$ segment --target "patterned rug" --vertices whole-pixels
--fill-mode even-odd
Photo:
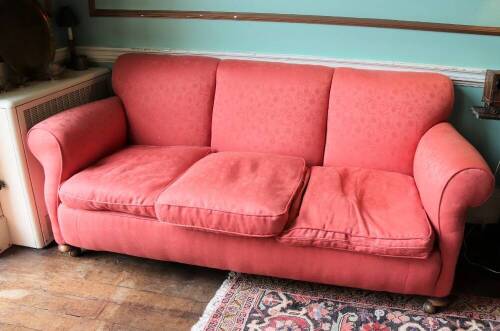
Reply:
[[[466,330],[473,331],[493,330],[500,331],[500,299],[480,297],[465,297],[455,298],[450,306],[440,314],[428,315],[422,311],[423,298],[419,297],[367,291],[271,278],[231,273],[208,305],[202,317],[192,330],[197,331],[236,330],[257,331],[328,331],[335,330],[342,331],[399,330],[403,331],[418,330]]]

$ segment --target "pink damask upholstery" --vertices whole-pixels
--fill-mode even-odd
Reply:
[[[445,76],[439,74],[361,70],[338,67],[335,71],[331,87],[328,126],[324,161],[324,165],[346,167],[361,167],[398,172],[411,175],[413,170],[413,160],[418,142],[424,133],[434,125],[447,119],[451,112],[453,103],[453,88],[451,80]]]
[[[132,54],[126,54],[118,58],[113,69],[113,88],[124,104],[128,122],[130,139],[133,144],[148,145],[189,145],[208,146],[210,142],[210,134],[216,70],[219,60],[203,57]]]
[[[298,218],[278,237],[281,242],[294,245],[311,246],[345,250],[385,256],[412,258],[427,258],[433,249],[433,232],[421,203],[415,183],[412,177],[398,173],[357,168],[313,167]]]
[[[51,220],[55,240],[59,243],[65,243],[61,235],[58,222],[57,209],[59,203],[58,192],[60,184],[74,174],[101,158],[121,148],[126,143],[126,126],[125,115],[120,100],[116,97],[107,99],[88,104],[60,113],[37,124],[28,132],[28,143],[31,151],[43,166],[45,174],[44,194],[48,212]]]
[[[447,295],[450,291],[452,286],[456,263],[463,237],[465,220],[465,213],[468,207],[480,206],[493,193],[494,183],[494,177],[485,161],[473,146],[468,143],[449,123],[442,123],[433,127],[422,137],[416,152],[414,164],[414,177],[425,209],[431,221],[439,239],[439,248],[443,261],[440,278],[436,286],[436,295],[440,296]]]
[[[109,156],[71,177],[62,185],[59,193],[61,201],[66,205],[76,209],[117,211],[142,216],[155,217],[154,203],[161,192],[174,180],[194,163],[211,152],[209,147],[186,146],[131,146]]]
[[[45,197],[56,241],[88,249],[102,250],[244,272],[376,290],[437,296],[448,295],[452,286],[456,262],[463,236],[465,208],[481,204],[493,190],[493,177],[482,157],[445,121],[451,110],[453,91],[449,78],[434,74],[335,69],[315,66],[220,60],[200,57],[137,55],[122,55],[115,65],[113,81],[117,96],[61,113],[38,124],[29,132],[28,145],[45,170]],[[208,154],[208,147],[192,153],[182,146],[211,146],[220,153]],[[82,204],[63,195],[67,192],[93,200]],[[126,148],[127,143],[158,146]],[[309,188],[305,188],[310,172],[306,164],[313,167]],[[424,219],[422,207],[428,216],[432,230]],[[61,191],[64,203],[59,200],[58,191],[66,180]],[[137,203],[145,205],[129,207],[122,203]],[[157,194],[153,216],[151,205]]]
[[[301,188],[306,170],[305,161],[301,158],[258,153],[226,152],[222,152],[209,155],[195,164],[183,175],[165,190],[159,197],[156,204],[157,216],[160,220],[176,225],[200,230],[220,232],[228,234],[262,237],[274,236],[280,233],[288,220],[289,212],[294,200]]]
[[[263,152],[302,157],[311,165],[318,165],[322,163],[325,140],[328,99],[333,69],[319,66],[295,65],[288,64],[244,61],[221,61],[217,74],[217,86],[214,107],[212,137],[212,147],[218,151]]]

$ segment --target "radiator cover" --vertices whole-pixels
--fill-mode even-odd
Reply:
[[[41,166],[28,149],[26,139],[26,135],[29,129],[41,121],[60,112],[73,107],[107,97],[111,94],[109,70],[104,68],[92,68],[82,72],[68,71],[62,79],[55,81],[35,82],[11,92],[0,94],[0,180],[6,181],[6,188],[0,191],[0,203],[9,228],[10,240],[13,244],[38,248],[44,247],[53,240],[49,218],[45,205],[43,190],[43,170]]]

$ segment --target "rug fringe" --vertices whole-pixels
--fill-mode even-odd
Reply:
[[[215,311],[225,296],[227,292],[233,285],[241,274],[236,272],[230,271],[227,277],[224,281],[221,286],[216,292],[213,298],[209,302],[206,307],[202,315],[198,321],[191,329],[191,331],[203,331],[209,321],[211,316],[215,313]]]

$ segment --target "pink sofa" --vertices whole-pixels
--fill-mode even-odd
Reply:
[[[56,241],[63,246],[108,251],[249,273],[376,290],[441,297],[448,296],[452,287],[455,267],[463,236],[465,211],[468,207],[480,205],[492,193],[494,178],[482,157],[446,120],[452,111],[453,85],[447,77],[429,73],[388,72],[277,63],[226,60],[198,57],[129,54],[120,57],[113,69],[113,85],[116,96],[69,110],[39,123],[29,132],[29,147],[45,169],[45,196]]]

